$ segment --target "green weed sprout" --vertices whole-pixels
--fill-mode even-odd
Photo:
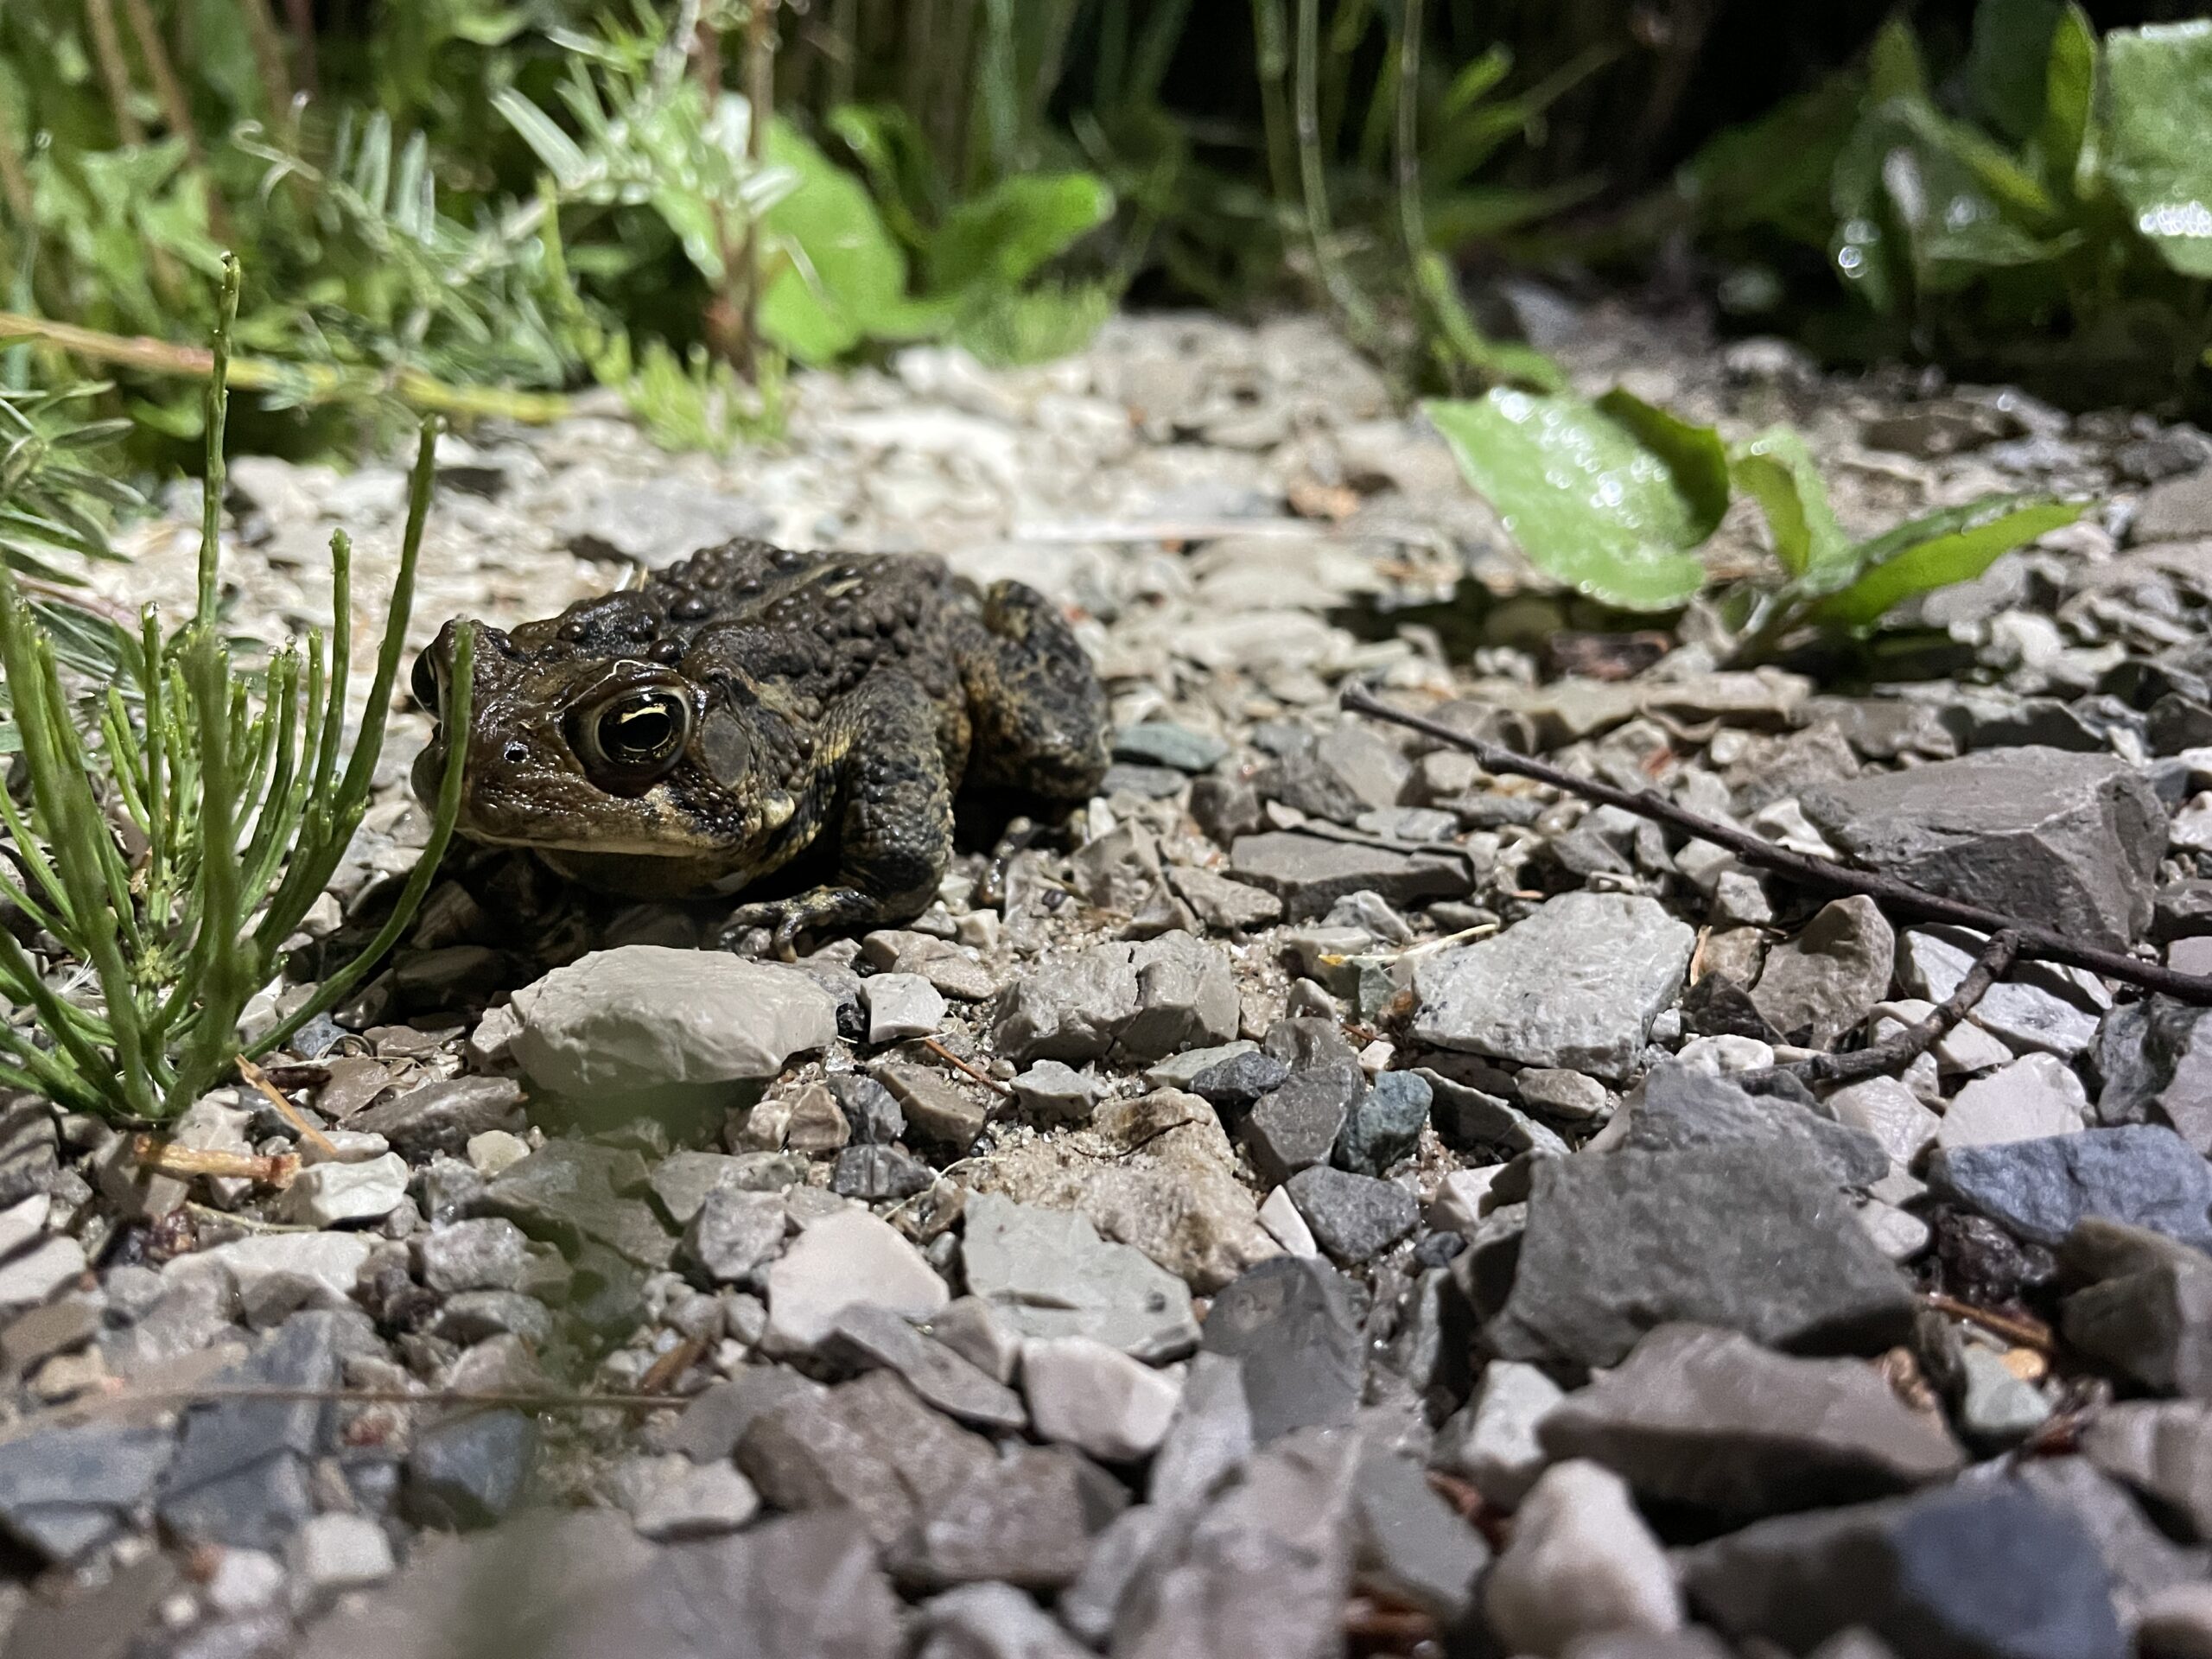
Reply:
[[[277,976],[283,948],[343,855],[366,806],[403,651],[432,486],[434,426],[422,428],[399,567],[360,731],[342,756],[350,651],[350,546],[342,531],[333,536],[334,627],[282,649],[258,675],[237,669],[217,615],[229,346],[238,294],[238,264],[226,258],[206,410],[207,461],[196,608],[189,620],[165,639],[151,607],[140,616],[141,696],[136,708],[111,683],[90,731],[80,730],[57,669],[54,639],[33,614],[13,574],[0,563],[0,656],[20,736],[27,802],[0,791],[0,820],[7,836],[0,895],[54,941],[99,994],[84,1003],[66,997],[34,960],[13,932],[0,928],[0,995],[37,1016],[30,1030],[0,1022],[0,1083],[36,1090],[66,1107],[148,1123],[173,1118],[219,1081],[242,1054],[237,1023],[250,998]],[[359,957],[322,981],[313,997],[243,1052],[265,1053],[347,995],[400,937],[433,877],[457,818],[464,746],[453,745],[442,776],[432,834],[387,923]],[[473,633],[464,629],[457,650],[452,718],[465,723],[472,683]]]

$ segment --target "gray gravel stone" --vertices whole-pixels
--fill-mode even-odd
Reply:
[[[1301,1427],[1350,1423],[1360,1401],[1363,1363],[1359,1287],[1325,1262],[1284,1255],[1254,1267],[1215,1295],[1204,1331],[1205,1351],[1240,1360],[1254,1443],[1263,1445]]]
[[[1228,755],[1229,744],[1218,736],[1171,721],[1150,721],[1121,728],[1114,737],[1114,754],[1118,759],[1172,767],[1188,773],[1205,772]]]
[[[1011,1080],[1017,1098],[1027,1110],[1046,1122],[1080,1123],[1088,1122],[1096,1106],[1099,1087],[1094,1080],[1058,1061],[1040,1059]]]
[[[186,1414],[181,1444],[163,1478],[157,1511],[170,1533],[190,1540],[273,1550],[315,1507],[310,1490],[310,1464],[327,1451],[332,1407],[327,1397],[283,1399],[232,1398],[194,1408]],[[328,1394],[340,1382],[341,1315],[324,1311],[296,1313],[245,1361],[225,1372],[219,1381],[236,1386]]]
[[[283,1212],[287,1219],[321,1229],[332,1228],[342,1223],[381,1220],[406,1201],[410,1173],[407,1161],[395,1152],[359,1163],[319,1163],[302,1170],[284,1194]]]
[[[868,1042],[878,1045],[937,1033],[944,1026],[947,1006],[944,996],[919,974],[878,973],[861,981],[861,994],[869,1014]]]
[[[2070,1058],[2095,1039],[2103,1009],[2110,1000],[2093,976],[2049,963],[2020,963],[1984,995],[1969,1017],[1972,1024],[2016,1052],[2038,1050]],[[1986,942],[1982,935],[1961,928],[1925,928],[1909,931],[1901,939],[1898,976],[1909,990],[1932,1003],[1948,998]],[[1944,1058],[1944,1045],[1937,1046],[1938,1058]]]
[[[1883,1497],[1951,1476],[1966,1459],[1939,1415],[1905,1406],[1879,1372],[1859,1361],[1799,1359],[1776,1354],[1734,1332],[1672,1324],[1649,1332],[1622,1363],[1546,1413],[1536,1435],[1551,1457],[1589,1459],[1617,1471],[1646,1501],[1694,1506],[1734,1519]]]
[[[1361,1447],[1358,1435],[1345,1430],[1314,1427],[1298,1431],[1253,1457],[1239,1479],[1198,1518],[1176,1550],[1154,1570],[1135,1575],[1124,1597],[1112,1649],[1117,1659],[1183,1659],[1203,1653],[1215,1659],[1325,1659],[1341,1650],[1340,1620],[1351,1573],[1353,1491]]]
[[[1299,1172],[1327,1161],[1345,1125],[1352,1103],[1363,1090],[1363,1078],[1357,1066],[1339,1065],[1296,1072],[1255,1103],[1243,1122],[1240,1135],[1263,1180],[1280,1185]]]
[[[1615,1082],[1626,1080],[1642,1052],[1653,1018],[1680,990],[1695,934],[1649,898],[1573,892],[1552,899],[1497,937],[1424,958],[1414,982],[1421,1001],[1412,1028],[1418,1041],[1540,1066],[1568,1068]]]
[[[392,1148],[414,1163],[424,1161],[435,1154],[461,1156],[474,1136],[494,1131],[518,1133],[524,1128],[522,1088],[512,1079],[499,1077],[457,1077],[427,1084],[346,1119],[348,1129],[383,1135]]]
[[[1377,1176],[1414,1152],[1428,1122],[1433,1091],[1428,1081],[1415,1072],[1391,1071],[1381,1074],[1351,1109],[1336,1146],[1336,1161],[1357,1173]]]
[[[2212,1259],[2161,1234],[2092,1217],[2077,1224],[2059,1254],[2068,1278],[2083,1285],[2062,1305],[2062,1327],[2069,1343],[2156,1391],[2212,1401]]]
[[[2079,1133],[2088,1105],[2086,1092],[2071,1069],[2051,1055],[2034,1052],[1966,1084],[1948,1105],[1936,1131],[1936,1145],[1948,1151]]]
[[[942,1310],[950,1299],[944,1283],[917,1250],[889,1224],[863,1211],[848,1209],[811,1223],[768,1269],[766,1284],[769,1319],[765,1342],[771,1353],[791,1355],[813,1351],[834,1333],[837,1316],[848,1307],[861,1303],[883,1307],[912,1319],[925,1319]]]
[[[711,1284],[743,1284],[782,1251],[787,1218],[785,1202],[779,1193],[719,1190],[709,1192],[685,1230],[681,1244],[681,1258]]]
[[[1732,1328],[1767,1345],[1808,1352],[1877,1353],[1908,1338],[1916,1305],[1904,1280],[1867,1237],[1827,1170],[1807,1151],[1778,1142],[1545,1160],[1535,1165],[1526,1228],[1508,1302],[1484,1332],[1486,1343],[1503,1357],[1605,1366],[1618,1363],[1650,1327],[1683,1320]]]
[[[1471,887],[1467,868],[1456,858],[1408,853],[1282,830],[1236,837],[1232,847],[1229,876],[1274,894],[1281,901],[1286,919],[1296,922],[1325,915],[1338,899],[1361,890],[1373,891],[1394,905],[1414,906],[1430,899],[1463,897]]]
[[[1026,1339],[1021,1351],[1022,1385],[1037,1433],[1046,1440],[1072,1445],[1089,1455],[1108,1462],[1128,1463],[1147,1456],[1161,1443],[1175,1414],[1181,1391],[1173,1379],[1107,1345],[1081,1336]]]
[[[1228,959],[1219,950],[1178,931],[1138,944],[1105,944],[1071,954],[1047,957],[1030,974],[1016,979],[1001,993],[995,1010],[993,1036],[997,1052],[1019,1065],[1046,1058],[1076,1062],[1101,1058],[1147,1060],[1236,1037],[1239,1008]]]
[[[1537,1438],[1542,1423],[1567,1395],[1555,1382],[1538,1366],[1509,1360],[1490,1361],[1471,1400],[1440,1427],[1431,1459],[1433,1465],[1471,1482],[1486,1502],[1507,1511],[1516,1509],[1550,1460]]]
[[[1796,1102],[1777,1095],[1754,1096],[1725,1078],[1708,1076],[1680,1064],[1657,1065],[1644,1080],[1641,1096],[1630,1108],[1620,1145],[1632,1150],[1668,1151],[1704,1147],[1782,1145],[1825,1168],[1838,1185],[1866,1185],[1880,1179],[1889,1170],[1891,1155],[1872,1135],[1824,1116]]]
[[[1369,1261],[1411,1232],[1419,1221],[1419,1204],[1411,1192],[1396,1183],[1319,1165],[1292,1175],[1284,1185],[1321,1247],[1339,1262],[1355,1263]]]
[[[2107,1571],[2081,1522],[2013,1481],[1993,1479],[1916,1496],[1764,1521],[1725,1538],[1689,1549],[1681,1559],[1685,1583],[1702,1615],[1725,1632],[1739,1638],[1760,1637],[1804,1653],[1848,1627],[1859,1626],[1885,1642],[1900,1659],[1951,1659],[1969,1655],[1997,1659],[2121,1659],[2129,1650],[2113,1610]]]
[[[1638,1516],[1619,1477],[1591,1462],[1555,1465],[1539,1479],[1517,1512],[1512,1539],[1484,1580],[1484,1607],[1490,1627],[1515,1651],[1553,1656],[1567,1652],[1580,1637],[1613,1631],[1665,1636],[1683,1624],[1681,1597],[1665,1553]]]
[[[1428,1485],[1418,1461],[1370,1446],[1362,1457],[1354,1488],[1356,1584],[1426,1611],[1443,1627],[1456,1625],[1471,1605],[1476,1577],[1489,1562],[1490,1550],[1482,1535]]]
[[[462,1529],[488,1526],[506,1516],[523,1498],[537,1455],[537,1433],[532,1419],[518,1411],[495,1408],[458,1415],[419,1431],[406,1464],[406,1503],[410,1515],[422,1524]]]
[[[914,1659],[1087,1659],[1087,1650],[1028,1595],[1006,1583],[987,1582],[963,1585],[934,1598],[917,1611],[916,1624],[920,1640]]]
[[[2080,1452],[2096,1467],[2128,1484],[2152,1502],[2160,1514],[2180,1520],[2186,1529],[2185,1535],[2200,1541],[2212,1540],[2212,1408],[2196,1401],[2128,1401],[2108,1405],[2091,1420],[2080,1436]]]
[[[874,1075],[897,1102],[908,1132],[918,1141],[962,1154],[973,1145],[988,1122],[989,1107],[968,1087],[925,1065],[886,1061],[874,1068]]]
[[[2097,1217],[2149,1229],[2202,1249],[2212,1244],[2212,1167],[2171,1130],[2158,1125],[2135,1125],[1936,1153],[1929,1160],[1928,1178],[1933,1189],[1976,1210],[2029,1242],[2055,1247],[2084,1217]]]
[[[1263,1096],[1282,1085],[1290,1075],[1290,1068],[1282,1059],[1254,1048],[1209,1065],[1192,1077],[1185,1087],[1214,1107],[1226,1119],[1250,1109]]]
[[[74,1427],[35,1428],[0,1443],[0,1525],[12,1541],[45,1562],[68,1561],[116,1535],[151,1496],[176,1450],[176,1433],[166,1426],[94,1421]]]
[[[488,1184],[475,1205],[481,1212],[506,1217],[534,1237],[552,1240],[573,1255],[587,1240],[603,1244],[642,1268],[657,1268],[667,1266],[676,1242],[663,1224],[652,1202],[641,1195],[649,1184],[645,1162],[635,1152],[582,1141],[555,1139]]]
[[[965,1208],[963,1259],[968,1287],[1012,1330],[1027,1338],[1084,1336],[1141,1359],[1163,1361],[1187,1352],[1198,1338],[1189,1287],[1135,1248],[1103,1240],[1090,1222],[1077,1213],[1017,1204],[996,1193],[971,1194]]]
[[[1205,1502],[1225,1477],[1249,1458],[1255,1442],[1242,1360],[1227,1354],[1210,1351],[1193,1355],[1185,1370],[1176,1414],[1149,1470],[1145,1497],[1156,1513],[1184,1512]]]
[[[528,1238],[514,1224],[499,1217],[454,1222],[429,1230],[416,1243],[425,1285],[444,1295],[476,1289],[518,1290],[529,1269]]]
[[[512,1046],[515,1058],[535,1084],[554,1094],[583,1101],[674,1085],[715,1084],[777,1076],[795,1052],[827,1047],[836,1039],[836,999],[811,977],[792,968],[741,959],[723,953],[633,944],[590,954],[515,992],[512,1000],[523,1026]]]
[[[1854,894],[1825,906],[1796,937],[1771,950],[1751,998],[1760,1014],[1783,1037],[1825,1049],[1863,1021],[1871,1007],[1887,995],[1893,971],[1895,934],[1873,899]]]
[[[929,1189],[938,1178],[932,1169],[899,1148],[887,1145],[849,1146],[840,1152],[831,1174],[830,1190],[840,1196],[870,1203],[907,1198]]]
[[[1232,880],[1211,870],[1186,866],[1170,866],[1166,874],[1169,883],[1191,909],[1207,926],[1225,931],[1252,931],[1272,925],[1282,918],[1284,902],[1274,893],[1246,882]]]
[[[878,1080],[860,1072],[836,1073],[827,1079],[827,1085],[846,1116],[853,1141],[862,1145],[887,1146],[903,1135],[906,1126],[903,1113],[895,1097]]]
[[[925,1335],[899,1314],[873,1305],[857,1304],[840,1310],[823,1350],[830,1359],[856,1370],[886,1369],[898,1373],[925,1403],[960,1421],[988,1429],[1021,1430],[1028,1421],[1020,1395],[944,1342]]]
[[[2165,813],[2137,770],[2110,757],[2024,747],[1984,751],[1961,759],[1816,787],[1802,797],[1807,814],[1835,846],[1860,862],[1948,896],[2036,919],[2087,942],[2123,950],[2151,920],[2152,877],[2165,845]]]

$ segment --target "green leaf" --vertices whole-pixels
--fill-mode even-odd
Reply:
[[[2065,0],[1982,0],[1974,15],[1967,72],[1977,111],[1993,127],[2018,143],[2034,134],[2044,117],[2047,92],[2046,66],[2055,34],[2067,10]]]
[[[931,243],[928,263],[931,290],[944,295],[976,284],[1016,289],[1047,262],[1110,218],[1115,206],[1112,190],[1093,175],[1077,172],[1052,175],[1028,175],[1007,178],[953,209]]]
[[[1878,103],[1901,97],[1927,98],[1929,90],[1928,76],[1918,41],[1910,24],[1901,16],[1891,16],[1879,29],[1869,50],[1870,99]]]
[[[1865,78],[1851,72],[1835,74],[1811,91],[1783,99],[1766,114],[1743,125],[1722,129],[1682,168],[1676,186],[1707,224],[1726,231],[1770,226],[1807,246],[1825,247],[1832,227],[1831,181],[1838,158],[1858,119],[1866,94]]]
[[[763,294],[759,321],[765,336],[803,365],[825,365],[868,339],[919,338],[943,332],[951,320],[945,309],[914,303],[906,298],[907,262],[860,181],[836,166],[808,139],[781,121],[772,124],[765,144],[766,160],[797,174],[798,187],[766,211],[761,223],[788,262]]]
[[[2104,38],[2106,173],[2140,232],[2174,270],[2193,277],[2212,277],[2212,19],[2112,31]]]
[[[1950,510],[1900,526],[1859,550],[1881,550],[1848,587],[1812,607],[1808,619],[1821,623],[1854,630],[1870,627],[1891,608],[1907,599],[1979,576],[1999,556],[2078,519],[2088,503],[2047,502],[2011,507],[1995,516],[1954,528],[1961,512],[1972,513],[1975,508]]]
[[[1542,569],[1605,603],[1637,610],[1669,610],[1688,601],[1705,583],[1705,568],[1690,550],[1710,531],[1710,480],[1698,441],[1666,435],[1688,462],[1687,481],[1626,423],[1568,393],[1537,394],[1501,387],[1474,401],[1431,401],[1423,406],[1475,489],[1488,499],[1523,551]],[[1632,418],[1657,428],[1621,404]]]
[[[1777,558],[1791,580],[1805,580],[1816,588],[1824,574],[1833,573],[1840,563],[1848,569],[1849,541],[1834,517],[1825,485],[1802,435],[1788,426],[1775,426],[1732,452],[1729,474],[1735,486],[1758,501],[1766,519]]]
[[[2088,146],[2099,47],[2094,26],[2079,5],[2070,3],[2064,7],[2051,38],[2046,67],[2044,113],[2035,140],[2053,186],[2075,196],[2085,194],[2095,159]]]
[[[1726,448],[1714,429],[1690,423],[1664,409],[1648,403],[1618,387],[1598,398],[1596,410],[1625,427],[1671,471],[1675,486],[1691,508],[1694,541],[1702,541],[1718,526],[1729,505],[1731,486]]]

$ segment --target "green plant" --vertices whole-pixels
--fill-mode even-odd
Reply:
[[[1470,480],[1534,563],[1585,594],[1625,610],[1677,609],[1707,588],[1709,573],[1699,552],[1738,493],[1753,499],[1765,518],[1776,568],[1736,583],[1720,597],[1720,613],[1738,627],[1737,659],[1758,660],[1803,626],[1864,632],[1904,600],[1979,575],[2000,554],[2076,519],[2087,504],[1995,495],[1917,518],[1869,539],[1853,541],[1839,525],[1812,455],[1794,429],[1779,426],[1732,447],[1712,428],[1693,423],[1618,389],[1592,402],[1571,394],[1497,388],[1477,401],[1432,401],[1425,408]]]
[[[27,925],[52,936],[95,999],[67,998],[13,931],[0,930],[0,995],[36,1015],[35,1029],[0,1024],[0,1082],[37,1090],[67,1107],[151,1122],[176,1116],[239,1058],[238,1019],[249,999],[277,975],[283,947],[342,856],[365,807],[403,648],[432,485],[433,427],[422,431],[401,556],[359,733],[348,752],[343,741],[351,656],[349,548],[342,531],[333,537],[334,629],[277,652],[257,673],[241,671],[219,626],[217,601],[228,352],[238,288],[236,262],[225,263],[205,416],[207,448],[197,604],[192,618],[166,636],[150,607],[139,620],[137,704],[111,685],[90,734],[79,729],[52,637],[29,611],[17,577],[0,563],[0,647],[28,783],[27,803],[0,792],[10,874],[0,875],[0,892]],[[428,887],[457,817],[463,750],[454,745],[445,768],[430,840],[384,929],[360,956],[325,979],[303,1005],[246,1049],[263,1053],[343,997],[398,937]],[[456,656],[454,702],[464,707],[471,689],[472,634],[465,630]]]
[[[2212,156],[2204,145],[2204,112],[2212,101],[2212,21],[2110,30],[2101,40],[2081,6],[2059,0],[1980,0],[1966,60],[1949,78],[1938,77],[1910,26],[1895,19],[1878,35],[1864,62],[1748,126],[1717,137],[1682,171],[1680,189],[1713,245],[1738,266],[1722,293],[1741,310],[1772,307],[1789,295],[1779,273],[1796,251],[1818,254],[1853,302],[1848,313],[1817,312],[1809,323],[1818,344],[1861,358],[1905,351],[2058,389],[2071,400],[2167,397],[2190,384],[2212,342]]]

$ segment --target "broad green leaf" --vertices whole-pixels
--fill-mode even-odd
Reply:
[[[2172,268],[2190,276],[2212,278],[2212,19],[2113,31],[2105,36],[2105,172],[2142,233]]]
[[[1693,454],[1688,483],[1627,423],[1570,393],[1536,394],[1502,387],[1472,401],[1432,401],[1424,406],[1474,488],[1489,500],[1523,551],[1542,569],[1605,603],[1636,610],[1669,610],[1688,601],[1705,583],[1705,569],[1691,550],[1709,530],[1709,486],[1694,441],[1678,446]]]
[[[1788,426],[1775,426],[1738,448],[1731,455],[1730,476],[1737,487],[1758,501],[1766,519],[1776,556],[1791,580],[1805,579],[1816,587],[1822,576],[1849,563],[1850,542],[1834,517],[1824,482],[1802,435]]]
[[[1694,423],[1618,387],[1602,395],[1596,402],[1597,410],[1627,429],[1669,469],[1675,485],[1692,511],[1692,540],[1703,541],[1718,525],[1728,508],[1731,490],[1726,448],[1714,429]]]
[[[1974,16],[1967,73],[1976,111],[1992,126],[2017,143],[2036,132],[2046,109],[2046,65],[2054,35],[2067,8],[2064,0],[1980,0]]]
[[[1113,192],[1097,177],[1084,172],[1010,177],[954,208],[931,241],[928,264],[931,290],[943,295],[978,284],[1017,289],[1045,264],[1109,219],[1114,211]]]
[[[817,147],[787,124],[778,121],[770,126],[765,147],[767,162],[794,172],[798,186],[763,215],[764,228],[789,261],[763,295],[760,319],[764,335],[804,365],[826,365],[868,339],[917,338],[940,332],[950,320],[939,310],[916,306],[906,298],[906,261],[860,181],[830,162]]]
[[[2046,502],[2014,507],[1991,518],[1916,540],[1903,535],[1932,522],[1925,519],[1895,530],[1879,540],[1884,543],[1904,543],[1899,550],[1872,563],[1851,585],[1815,605],[1808,614],[1811,620],[1849,629],[1867,629],[1896,605],[1910,598],[1979,576],[2000,555],[2075,520],[2086,508],[2087,503]]]

